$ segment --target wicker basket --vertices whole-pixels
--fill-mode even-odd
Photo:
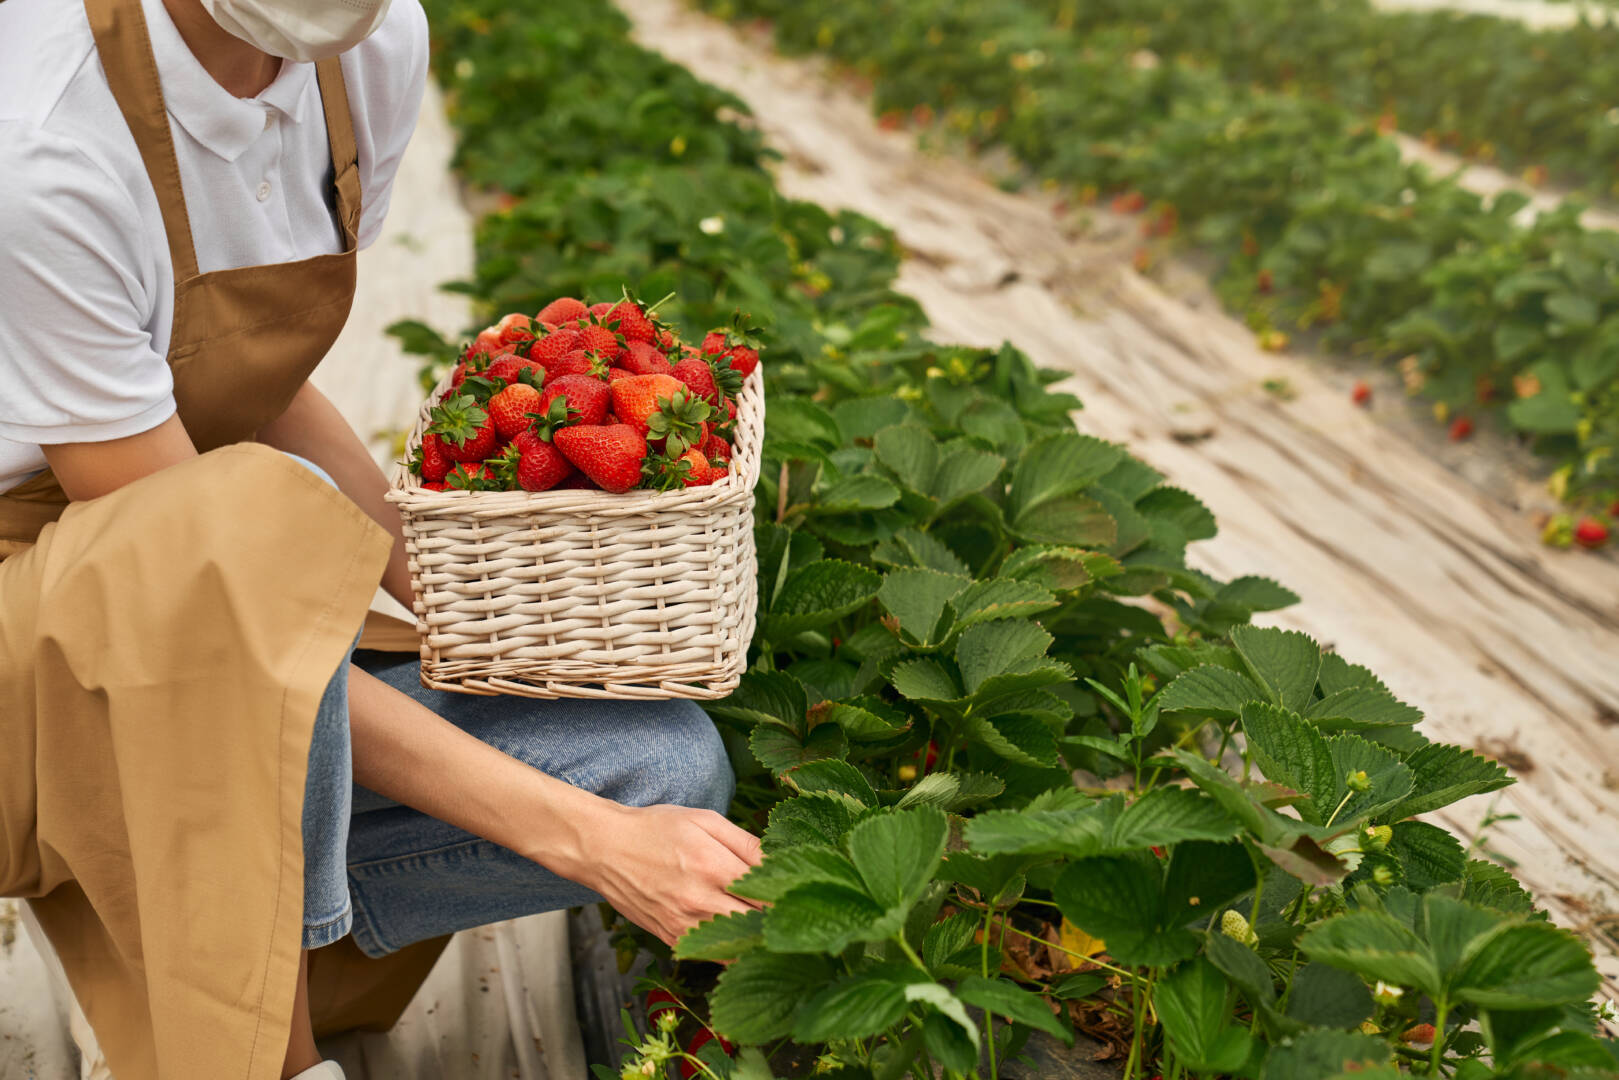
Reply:
[[[756,369],[743,383],[729,477],[714,484],[677,491],[434,492],[420,488],[404,463],[396,467],[388,499],[401,511],[421,642],[421,681],[431,688],[477,694],[510,694],[541,698],[662,699],[723,697],[738,685],[754,628],[757,568],[753,535],[753,490],[759,474],[764,407],[761,371]],[[446,381],[429,398],[407,443],[407,460],[419,446],[430,409],[445,394]]]

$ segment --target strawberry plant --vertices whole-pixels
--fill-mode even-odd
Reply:
[[[757,521],[759,623],[749,670],[735,694],[711,705],[740,779],[732,816],[761,833],[766,858],[733,889],[765,907],[704,922],[657,958],[686,985],[649,996],[650,1027],[630,1033],[622,1072],[598,1065],[597,1076],[995,1077],[1039,1038],[1065,1043],[1079,1030],[1103,1041],[1129,1077],[1608,1077],[1619,1065],[1588,1004],[1599,980],[1583,943],[1548,922],[1511,875],[1420,815],[1511,783],[1499,764],[1421,735],[1420,714],[1367,671],[1299,634],[1253,626],[1250,618],[1298,599],[1261,576],[1219,582],[1187,561],[1217,526],[1203,504],[1120,446],[1079,433],[1071,418],[1080,405],[1014,348],[970,349],[928,342],[918,309],[891,290],[899,252],[876,223],[777,196],[754,137],[722,116],[745,108],[629,42],[623,17],[586,0],[428,0],[439,74],[451,91],[464,175],[507,192],[511,205],[480,222],[477,279],[461,286],[497,310],[537,311],[545,323],[586,317],[554,296],[615,296],[621,280],[678,297],[657,314],[689,339],[748,310],[759,324],[717,332],[707,354],[750,364],[765,343],[768,406]],[[614,404],[689,448],[677,461],[688,472],[719,451],[670,391],[667,414]],[[396,328],[440,374],[458,353],[420,324]],[[469,405],[447,420],[447,436],[476,438],[484,418]],[[701,372],[628,376],[676,381],[712,406]],[[958,5],[940,16],[955,26],[1011,9]],[[1096,90],[1126,100],[1143,85],[1110,77]]]
[[[1257,327],[1267,347],[1285,347],[1284,322],[1320,331],[1328,344],[1408,364],[1407,386],[1453,411],[1490,408],[1510,430],[1562,464],[1555,484],[1577,502],[1602,506],[1619,488],[1619,235],[1582,229],[1573,203],[1525,227],[1515,219],[1527,200],[1511,191],[1486,200],[1403,159],[1371,114],[1391,102],[1434,101],[1432,122],[1450,130],[1474,102],[1510,102],[1526,149],[1547,137],[1566,147],[1571,125],[1604,142],[1589,164],[1608,182],[1619,129],[1619,90],[1607,65],[1593,85],[1568,88],[1566,75],[1617,40],[1613,26],[1534,36],[1510,21],[1376,13],[1361,0],[1324,7],[1245,0],[1073,3],[1069,0],[1006,0],[978,5],[922,0],[901,5],[860,0],[805,5],[773,0],[710,0],[713,11],[769,19],[784,49],[827,51],[871,83],[878,113],[930,116],[933,130],[975,148],[1004,145],[1036,175],[1080,192],[1123,192],[1114,205],[1133,211],[1156,201],[1171,224],[1217,256],[1219,292]],[[1137,267],[1151,266],[1152,250],[1142,248]]]

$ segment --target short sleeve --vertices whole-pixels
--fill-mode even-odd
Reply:
[[[171,373],[164,357],[156,352],[148,328],[154,312],[149,285],[156,277],[155,261],[141,243],[147,232],[130,194],[71,142],[21,121],[0,121],[0,176],[5,177],[6,196],[0,200],[0,436],[31,445],[106,441],[141,433],[160,424],[175,411]]]
[[[362,207],[357,243],[361,250],[372,245],[378,237],[389,208],[395,177],[416,125],[425,90],[428,65],[428,24],[420,0],[394,0],[384,22],[371,37],[342,58],[360,155]]]

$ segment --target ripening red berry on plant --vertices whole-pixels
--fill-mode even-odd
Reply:
[[[1468,439],[1474,433],[1474,426],[1472,420],[1466,416],[1459,416],[1449,425],[1448,436],[1451,441],[1456,442]]]
[[[686,1053],[695,1056],[699,1050],[710,1042],[717,1040],[724,1053],[728,1056],[734,1055],[735,1049],[731,1043],[715,1034],[712,1030],[705,1027],[695,1035],[685,1047]],[[691,1062],[682,1058],[679,1069],[682,1080],[690,1080],[698,1075],[698,1067]]]
[[[1364,380],[1355,382],[1351,395],[1352,401],[1357,405],[1364,407],[1370,403],[1372,392],[1370,385]]]
[[[1589,549],[1594,549],[1602,546],[1608,541],[1610,534],[1609,526],[1595,517],[1585,516],[1577,523],[1573,535],[1576,543]]]

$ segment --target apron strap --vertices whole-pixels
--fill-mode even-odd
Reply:
[[[337,215],[345,236],[345,252],[355,251],[362,204],[357,149],[348,97],[339,57],[316,62],[317,77],[322,99],[331,157],[334,169],[334,181]]]
[[[111,90],[136,143],[157,196],[168,242],[176,285],[198,275],[198,265],[182,189],[180,173],[161,88],[161,83],[140,0],[84,0],[95,44]]]

